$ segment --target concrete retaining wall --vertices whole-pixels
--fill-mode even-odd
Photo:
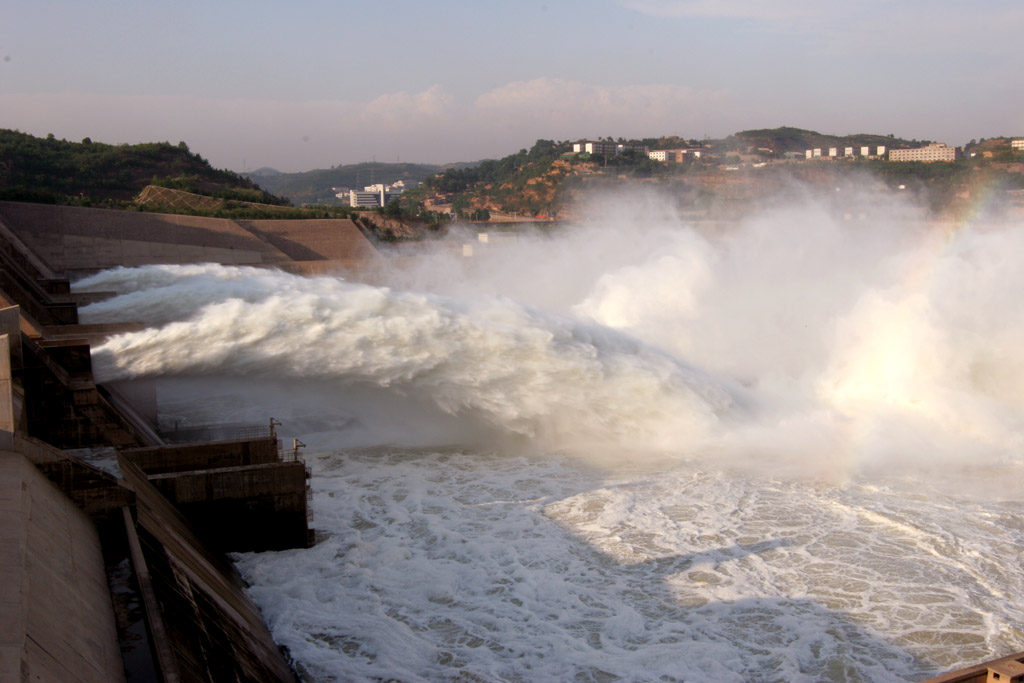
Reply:
[[[225,552],[277,550],[306,546],[309,541],[307,513],[306,470],[302,462],[288,462],[172,473],[150,476],[149,481],[170,501],[177,507],[196,529],[198,534],[212,547]]]
[[[165,446],[124,450],[120,454],[135,464],[148,475],[157,475],[172,472],[182,472],[202,469],[252,465],[278,462],[278,443],[276,439],[270,437],[263,439],[210,442],[177,446]]]
[[[211,262],[239,265],[270,264],[289,261],[287,256],[230,220],[211,218],[8,202],[0,202],[0,219],[36,254],[54,271],[92,271],[119,266]]]
[[[20,454],[4,450],[0,455],[0,681],[48,681],[91,682],[124,681],[124,674],[99,538],[93,522]]]
[[[239,225],[268,242],[295,261],[333,260],[343,263],[372,260],[378,256],[375,248],[352,221],[347,219],[311,219],[307,220],[238,220]]]
[[[122,457],[121,468],[127,483],[136,492],[136,513],[133,528],[137,533],[138,554],[143,566],[136,562],[136,570],[151,587],[155,620],[150,623],[160,664],[166,679],[169,673],[183,681],[295,681],[294,675],[262,620],[258,609],[242,590],[244,583],[223,556],[210,552],[191,529],[182,515],[147,481],[144,473]]]

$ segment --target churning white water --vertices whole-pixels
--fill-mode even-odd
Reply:
[[[814,207],[774,211],[735,226],[698,229],[632,203],[633,214],[475,250],[472,259],[444,251],[395,267],[390,288],[215,265],[113,269],[78,283],[78,289],[116,291],[118,296],[83,310],[86,321],[141,320],[149,327],[93,350],[99,379],[157,378],[163,420],[176,423],[263,422],[272,414],[308,446],[318,544],[309,550],[239,555],[237,561],[278,642],[287,647],[303,677],[320,681],[905,681],[1024,649],[1024,506],[1020,501],[1024,405],[1024,226],[1013,224],[946,226],[917,222],[841,221]]]

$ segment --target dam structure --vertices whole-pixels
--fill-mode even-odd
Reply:
[[[308,547],[314,539],[309,508],[309,474],[296,447],[283,451],[272,420],[216,441],[189,434],[159,434],[155,393],[139,387],[97,384],[92,373],[90,346],[113,334],[142,329],[139,323],[79,325],[78,306],[104,299],[105,293],[71,293],[70,281],[74,277],[117,266],[206,263],[278,268],[297,273],[366,271],[377,257],[375,248],[350,220],[248,221],[0,202],[0,528],[0,680],[81,681],[159,680],[165,681],[296,680],[286,654],[276,645],[225,552]]]
[[[935,626],[962,593],[986,595],[977,612],[1008,624],[1017,611],[990,606],[1017,592],[988,591],[999,571],[1013,575],[1015,509],[982,505],[963,524],[906,489],[818,494],[811,486],[766,487],[763,476],[716,477],[710,486],[684,469],[667,471],[665,481],[642,477],[591,481],[561,463],[450,453],[402,458],[400,469],[376,456],[346,452],[320,469],[321,535],[313,538],[307,473],[298,445],[282,449],[272,411],[253,425],[218,425],[216,432],[156,425],[174,411],[171,391],[159,396],[146,382],[96,382],[91,348],[114,334],[145,329],[132,319],[82,325],[77,307],[106,298],[108,293],[72,291],[70,280],[118,265],[221,263],[304,274],[337,273],[365,283],[382,263],[376,249],[350,221],[237,221],[0,202],[0,660],[0,680],[83,681],[295,681],[294,667],[310,677],[352,676],[363,663],[335,643],[364,642],[363,632],[391,647],[364,669],[367,680],[407,680],[429,667],[437,680],[474,672],[452,664],[462,630],[431,629],[429,605],[416,631],[444,637],[420,640],[400,621],[380,630],[379,604],[428,604],[450,611],[446,585],[459,586],[460,610],[502,645],[507,634],[530,646],[514,654],[508,670],[593,671],[594,654],[616,668],[600,678],[718,680],[710,672],[734,673],[732,680],[791,679],[764,656],[765,643],[817,680],[896,680],[883,667],[918,681],[927,669],[843,615],[846,609],[889,613],[899,632],[935,634],[921,649],[975,662],[1017,647],[989,646],[977,621],[952,632]],[[224,335],[201,337],[212,323],[206,317],[166,344],[219,349],[250,315],[272,343],[281,329],[302,329],[309,316],[288,316],[294,298],[272,308],[251,307],[221,318]],[[1024,652],[932,678],[929,683],[1022,681]],[[278,581],[275,600],[261,601],[282,651],[225,552],[306,547],[317,539],[316,552],[248,554],[235,558],[257,596],[267,589],[254,565]],[[768,585],[767,597],[707,601],[704,596],[737,583],[757,587],[759,578],[806,587],[800,600]],[[648,668],[635,637],[650,645],[639,609],[654,616],[653,639],[688,645],[695,631],[709,634]],[[598,608],[581,636],[533,615],[571,613],[581,595]],[[980,568],[951,566],[958,551],[947,538],[972,548],[1000,548]],[[342,582],[330,562],[370,566],[384,581]],[[334,277],[291,282],[329,304],[338,298]],[[349,336],[392,361],[405,361],[402,345],[384,346],[368,331]],[[823,560],[852,575],[865,567],[869,592],[839,586],[840,571],[819,572]],[[683,529],[670,552],[645,548],[651,529]],[[363,520],[376,520],[375,543],[349,545]],[[181,311],[194,310],[197,287],[170,291]],[[306,668],[323,633],[330,668]],[[407,490],[440,471],[436,491],[410,497]],[[588,384],[572,384],[585,417],[594,403]],[[644,525],[665,511],[659,526],[634,526],[621,510],[635,506]],[[462,643],[488,672],[491,649]],[[448,525],[429,535],[421,532],[425,511]],[[950,576],[968,576],[967,587],[919,569],[938,566]],[[281,277],[267,277],[259,296],[277,297]],[[133,270],[112,278],[124,292],[135,288]],[[597,533],[577,544],[565,531],[597,527]],[[612,523],[594,524],[589,510],[612,510]],[[537,315],[528,325],[543,332],[562,329]],[[1006,511],[1010,523],[986,527],[991,511]],[[570,656],[549,670],[553,642]],[[868,660],[865,670],[846,668],[851,651]],[[874,599],[829,608],[836,596]],[[305,361],[310,346],[291,343],[292,356]],[[567,561],[580,578],[564,591]],[[592,633],[607,639],[608,651],[587,644]],[[494,594],[495,577],[509,579],[505,596]],[[187,381],[178,404],[195,403]],[[477,356],[463,365],[475,372],[487,360]],[[637,378],[650,366],[629,359]],[[402,256],[386,260],[388,268],[403,269]],[[394,430],[397,421],[389,412],[381,429]],[[354,355],[346,345],[334,356],[349,361]],[[390,493],[378,482],[397,473]],[[342,469],[350,463],[364,472],[355,477]],[[442,590],[424,591],[426,577]],[[645,530],[631,540],[621,530]],[[276,356],[260,367],[283,366]],[[459,460],[446,470],[441,458]],[[950,604],[933,597],[954,594]]]

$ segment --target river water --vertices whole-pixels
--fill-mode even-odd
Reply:
[[[119,295],[83,310],[85,321],[142,320],[149,329],[115,338],[93,352],[100,380],[156,380],[164,424],[264,423],[274,415],[285,438],[301,438],[312,474],[315,548],[235,557],[273,632],[308,681],[906,681],[1024,649],[1021,474],[1024,427],[1024,225],[845,222],[812,205],[778,209],[712,234],[675,221],[653,204],[551,234],[476,246],[470,259],[454,248],[404,262],[381,286],[216,265],[158,266],[102,272],[75,286]]]

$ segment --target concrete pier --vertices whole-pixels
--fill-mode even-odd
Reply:
[[[922,681],[921,683],[1020,683],[1024,678],[1024,651],[1015,654],[942,675]]]
[[[308,527],[309,472],[299,460],[283,461],[275,435],[256,439],[215,442],[185,446],[169,446],[121,451],[121,460],[131,462],[161,494],[171,501],[210,546],[223,552],[276,550],[312,546],[312,534]]]

